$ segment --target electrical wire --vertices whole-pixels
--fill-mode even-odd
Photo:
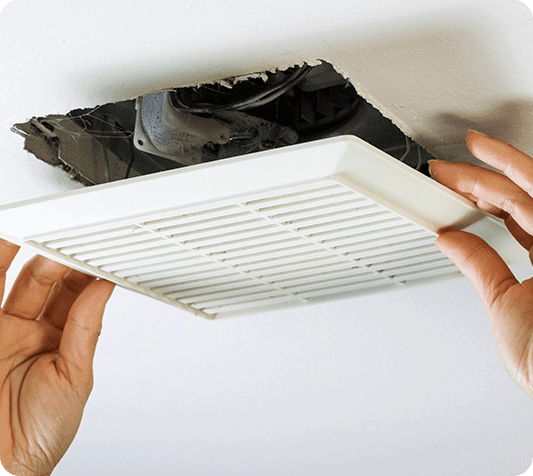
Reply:
[[[294,73],[285,81],[255,95],[249,98],[226,105],[215,105],[202,103],[196,104],[203,107],[191,107],[183,103],[180,99],[177,90],[172,99],[177,103],[177,110],[181,112],[196,113],[210,113],[218,111],[231,110],[236,110],[240,111],[261,106],[270,102],[278,98],[305,78],[312,68],[308,65],[306,65]]]
[[[411,150],[411,144],[409,139],[406,135],[405,137],[406,143],[406,150],[402,157],[400,159],[401,162],[404,162]]]
[[[131,140],[130,143],[130,153],[131,157],[126,171],[125,179],[129,178],[135,157],[133,142]]]
[[[419,144],[417,144],[418,148],[418,164],[416,168],[417,172],[418,171],[420,170],[422,165],[422,161],[421,148]]]

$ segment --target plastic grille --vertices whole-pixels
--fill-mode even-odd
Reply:
[[[378,292],[438,280],[461,276],[457,268],[434,246],[435,234],[382,206],[334,179],[326,179],[213,202],[206,206],[186,206],[131,219],[131,223],[109,222],[33,237],[31,243],[37,247],[120,284],[207,317],[220,317],[243,314],[277,308],[325,301]]]

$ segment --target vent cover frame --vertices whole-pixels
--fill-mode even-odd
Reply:
[[[0,235],[11,241],[32,247],[39,253],[86,273],[103,278],[207,318],[226,317],[392,290],[461,276],[460,272],[433,244],[440,230],[452,227],[475,233],[496,249],[508,264],[525,261],[528,255],[514,240],[500,220],[480,210],[473,203],[353,135],[332,138],[154,174],[7,205],[0,207]]]

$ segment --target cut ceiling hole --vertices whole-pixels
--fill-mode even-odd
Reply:
[[[90,109],[76,109],[64,115],[51,115],[15,125],[13,129],[25,137],[25,148],[38,158],[52,165],[61,167],[76,180],[86,185],[100,184],[177,168],[340,135],[355,135],[428,176],[427,162],[432,156],[404,134],[388,119],[361,97],[350,83],[327,62],[314,66],[301,66],[224,80],[194,87],[183,87],[146,95],[137,99],[107,104]]]

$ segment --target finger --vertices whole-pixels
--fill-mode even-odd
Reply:
[[[53,285],[61,278],[68,269],[68,267],[38,255],[26,263],[19,274],[7,298],[3,309],[5,313],[25,319],[36,319],[42,311],[43,307],[47,300]]]
[[[524,153],[507,143],[475,131],[469,131],[466,138],[466,144],[471,153],[478,159],[495,168],[500,170],[512,181],[530,196],[533,196],[533,159]]]
[[[489,246],[484,240],[475,235],[463,231],[453,230],[441,234],[435,241],[435,246],[450,259],[469,280],[481,298],[486,310],[490,314],[493,307],[511,286],[518,284],[517,280],[503,260],[494,249]]]
[[[70,268],[63,276],[61,280],[56,283],[53,287],[43,311],[39,319],[52,325],[58,329],[62,330],[67,320],[70,309],[83,290],[92,282],[96,279],[96,278]]]
[[[533,246],[533,237],[523,230],[516,222],[512,216],[508,216],[505,220],[505,224],[512,235],[520,245],[528,251],[532,250]]]
[[[59,355],[55,363],[57,368],[68,380],[73,386],[77,387],[88,395],[92,387],[92,368],[97,342],[101,331],[103,315],[106,304],[114,288],[115,284],[105,280],[98,280],[89,284],[82,292],[71,308],[63,333],[59,349]]]
[[[0,305],[2,304],[5,287],[7,270],[8,270],[20,247],[0,238]]]
[[[431,170],[434,177],[437,181],[478,204],[479,207],[489,212],[494,211],[501,217],[505,217],[505,214],[511,215],[516,223],[529,235],[533,235],[533,199],[515,183],[508,178],[494,171],[488,170],[471,164],[461,163],[451,163],[444,161],[431,162]]]
[[[510,214],[468,192],[463,192],[454,187],[454,185],[446,182],[446,174],[442,175],[443,169],[440,164],[444,161],[433,161],[430,165],[432,175],[436,180],[445,185],[449,185],[455,191],[476,204],[479,208],[504,220],[509,231],[521,246],[528,250],[532,249],[533,243],[533,237],[522,229]],[[436,177],[438,172],[439,178]],[[457,164],[450,164],[453,166]]]

